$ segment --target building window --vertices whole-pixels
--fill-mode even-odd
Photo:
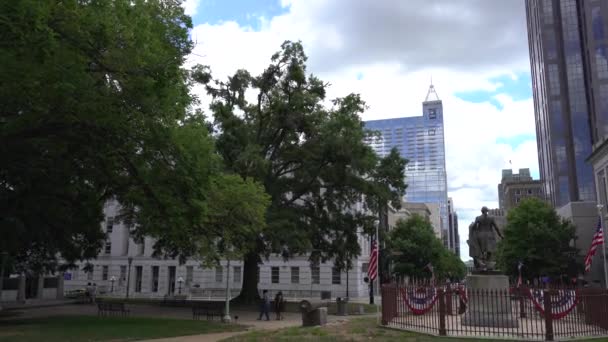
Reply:
[[[192,284],[193,280],[193,266],[187,266],[186,269],[186,274],[185,285],[188,287]]]
[[[369,263],[363,263],[361,267],[362,280],[364,283],[364,278],[367,277],[368,267],[369,269]]]
[[[94,276],[94,270],[92,269],[88,271],[87,272],[87,280],[93,280]]]
[[[152,285],[151,283],[152,292],[158,292],[159,286],[159,266],[152,266]]]
[[[320,267],[318,266],[311,266],[311,276],[312,284],[320,284]]]
[[[332,267],[332,284],[338,285],[341,284],[341,273],[336,267]]]
[[[515,203],[519,203],[520,202],[520,198],[518,197],[515,198]]]
[[[107,218],[106,227],[106,233],[112,233],[113,231],[114,218],[113,217],[109,217]]]
[[[223,279],[223,267],[221,266],[217,266],[215,269],[215,281],[221,283]]]
[[[142,291],[142,285],[143,271],[143,267],[141,266],[136,266],[135,269],[136,273],[135,286],[135,292],[138,293]]]
[[[102,280],[107,281],[108,279],[109,267],[107,265],[103,265],[105,266],[102,266]]]
[[[299,270],[300,271],[299,267],[291,267],[291,283],[294,284],[299,284],[300,276]]]
[[[528,189],[527,192],[528,195],[531,195],[533,193],[532,189]]]
[[[436,109],[429,109],[428,113],[429,115],[429,119],[436,119]]]
[[[515,194],[518,195],[521,193],[519,189],[517,189],[516,191],[515,189]]]
[[[121,266],[120,265],[120,270],[119,285],[123,285],[126,283],[127,271],[127,266],[123,266],[125,265]]]
[[[279,267],[271,267],[271,283],[276,284],[278,284],[280,279],[279,274]]]
[[[428,135],[430,136],[434,136],[436,132],[436,130],[434,129],[429,129],[428,131]]]
[[[240,283],[241,281],[241,266],[234,266],[233,269],[233,282],[236,283]]]
[[[137,251],[138,255],[143,256],[145,251],[145,238],[142,238],[141,242],[137,245],[138,250]]]
[[[105,242],[105,246],[104,250],[105,254],[111,254],[111,241],[108,239],[107,238]]]

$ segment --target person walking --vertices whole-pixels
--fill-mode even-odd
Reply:
[[[269,321],[270,300],[267,290],[263,290],[263,294],[260,307],[260,314],[257,320],[261,320],[263,315],[265,315],[266,319],[266,321]]]
[[[284,303],[285,303],[282,291],[279,291],[276,295],[274,299],[274,308],[276,316],[276,320],[282,320],[283,318],[282,313],[284,310]]]

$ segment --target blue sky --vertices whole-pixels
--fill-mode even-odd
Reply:
[[[270,18],[285,13],[289,8],[282,8],[278,0],[206,0],[200,2],[196,15],[193,16],[193,23],[196,25],[207,23],[212,25],[227,21],[235,21],[241,26],[249,26],[257,30],[260,24],[259,17]]]
[[[501,94],[505,94],[510,96],[516,101],[528,99],[532,97],[532,93],[530,73],[519,73],[514,76],[509,75],[505,75],[489,79],[490,82],[496,85],[496,89],[492,91],[481,90],[465,92],[458,92],[454,95],[461,99],[469,102],[478,103],[488,102],[490,103],[499,109],[503,108],[502,104],[495,98],[496,95]]]

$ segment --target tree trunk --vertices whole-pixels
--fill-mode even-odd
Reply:
[[[2,304],[1,306],[2,298],[2,293],[4,276],[5,270],[6,258],[7,258],[5,253],[0,253],[0,312],[2,309]]]
[[[257,253],[247,253],[244,258],[243,279],[241,292],[237,298],[234,301],[243,304],[255,304],[259,303],[260,298],[258,290],[259,276],[259,264],[260,258]]]

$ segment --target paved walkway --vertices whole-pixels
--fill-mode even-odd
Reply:
[[[269,321],[261,320],[257,321],[258,313],[250,311],[235,310],[230,312],[234,323],[248,326],[248,330],[240,332],[228,332],[166,338],[150,340],[143,342],[207,342],[218,341],[255,330],[275,330],[290,327],[301,326],[301,315],[298,313],[284,313],[284,319],[280,321],[274,320],[272,315]],[[38,318],[55,316],[78,315],[97,315],[97,308],[95,305],[79,304],[81,305],[69,305],[49,307],[22,308],[17,316],[8,316],[0,319],[7,319]],[[168,307],[164,307],[156,305],[132,304],[128,304],[131,316],[182,319],[192,319],[191,308]],[[340,316],[328,315],[328,323],[339,324],[346,321],[351,318],[360,316]]]
[[[257,313],[251,312],[242,312],[238,311],[232,314],[239,316],[238,323],[249,327],[247,331],[218,333],[196,335],[157,339],[142,341],[143,342],[215,342],[256,330],[266,330],[270,331],[284,328],[301,326],[302,323],[300,314],[296,313],[285,313],[284,320],[279,321],[275,320],[265,321],[266,320],[258,321],[257,318]],[[361,316],[332,316],[328,316],[328,324],[339,324],[347,321],[349,318]]]

